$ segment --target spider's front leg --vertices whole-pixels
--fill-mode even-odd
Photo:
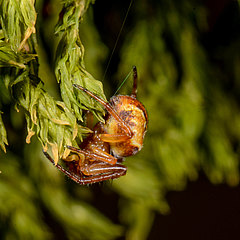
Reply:
[[[105,101],[101,98],[95,95],[95,94],[79,85],[75,84],[73,84],[74,87],[83,91],[92,97],[101,104],[106,110],[116,121],[121,127],[122,131],[122,133],[114,134],[101,134],[101,139],[106,142],[121,142],[130,139],[133,135],[132,131],[131,130],[127,124],[126,124],[113,107],[109,103]]]

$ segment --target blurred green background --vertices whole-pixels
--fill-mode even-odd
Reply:
[[[154,0],[150,1],[140,0],[133,2],[105,77],[104,73],[129,6],[129,1],[96,0],[85,15],[81,28],[81,37],[85,50],[85,60],[86,68],[96,79],[103,80],[104,90],[108,100],[134,65],[138,67],[139,77],[138,99],[145,105],[149,115],[149,126],[143,150],[135,156],[127,158],[125,163],[128,168],[127,175],[119,179],[89,186],[80,186],[65,177],[53,167],[43,155],[39,141],[34,136],[30,144],[26,144],[26,125],[23,113],[15,110],[14,105],[8,97],[1,95],[1,108],[3,121],[6,128],[9,145],[6,154],[1,151],[0,158],[0,239],[126,239],[130,240],[157,239],[231,239],[239,233],[240,221],[239,157],[240,143],[240,28],[239,1],[200,1]],[[60,1],[54,0],[36,2],[36,10],[38,14],[37,30],[39,62],[39,77],[44,81],[46,90],[55,98],[59,98],[59,89],[54,74],[54,54],[56,43],[53,33],[61,7]],[[132,82],[130,78],[119,92],[128,95],[131,91]]]

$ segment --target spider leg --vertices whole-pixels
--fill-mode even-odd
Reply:
[[[101,98],[97,96],[88,90],[79,85],[75,84],[73,84],[74,87],[79,89],[83,91],[92,97],[97,101],[103,105],[104,107],[108,112],[110,114],[118,121],[121,126],[123,130],[129,138],[131,138],[133,134],[131,130],[130,129],[120,117],[115,110],[109,103],[105,101]]]
[[[99,136],[97,137],[101,139],[101,141],[106,142],[122,142],[126,141],[130,139],[131,138],[124,133],[109,134],[105,133],[105,131],[103,123],[99,122],[94,128],[95,136]]]
[[[101,175],[101,176],[105,175],[112,176],[118,175],[121,176],[121,175],[126,173],[126,168],[125,166],[118,163],[114,164],[116,165],[111,165],[107,163],[101,162],[94,162],[90,164],[88,164],[85,166],[81,166],[81,171],[84,175],[88,176],[92,175],[96,176]]]
[[[62,167],[61,165],[57,164],[55,165],[55,163],[48,153],[43,151],[44,155],[49,159],[52,164],[56,166],[59,170],[71,179],[77,183],[83,185],[95,183],[100,182],[105,180],[118,178],[121,176],[125,175],[127,170],[126,167],[120,164],[116,164],[115,166],[109,167],[109,165],[104,167],[104,166],[105,165],[101,164],[98,166],[96,166],[97,164],[98,163],[90,165],[93,166],[90,168],[95,168],[95,173],[101,174],[99,175],[91,175],[87,176],[82,174],[76,174]],[[92,172],[94,172],[93,169]]]
[[[118,159],[113,156],[104,151],[99,148],[95,147],[91,149],[91,151],[84,150],[80,149],[70,146],[66,146],[66,147],[74,152],[76,152],[84,155],[93,161],[100,161],[108,163],[113,165],[116,164],[117,160]]]
[[[130,137],[126,135],[122,134],[98,134],[101,140],[105,142],[117,143],[118,142],[123,142],[129,139]]]
[[[69,171],[64,168],[60,165],[59,164],[55,164],[54,160],[51,157],[47,152],[43,151],[44,154],[50,161],[55,167],[66,175],[74,181],[80,184],[86,184],[88,183],[84,183],[83,178],[80,176],[76,175],[76,174]]]
[[[135,98],[136,100],[137,90],[137,85],[138,79],[137,70],[136,66],[133,66],[133,87],[131,97]]]

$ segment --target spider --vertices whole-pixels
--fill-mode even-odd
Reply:
[[[93,131],[87,138],[85,138],[78,148],[71,146],[65,146],[74,153],[65,159],[66,167],[54,163],[54,161],[47,152],[44,152],[45,156],[62,172],[70,178],[81,185],[90,184],[103,181],[105,180],[118,178],[126,174],[127,168],[122,163],[125,157],[132,156],[141,150],[143,145],[143,140],[146,132],[148,119],[147,113],[144,106],[136,99],[137,89],[137,82],[138,80],[136,67],[134,65],[133,70],[133,87],[131,95],[117,95],[112,97],[109,102],[107,102],[81,86],[74,84],[73,86],[78,89],[85,92],[101,104],[102,104],[106,111],[105,119],[105,123],[99,122],[94,126]]]

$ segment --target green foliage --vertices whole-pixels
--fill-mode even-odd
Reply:
[[[6,152],[6,148],[5,145],[8,145],[6,130],[2,120],[2,116],[1,115],[3,113],[0,113],[0,141],[0,145],[4,152]]]
[[[59,157],[65,157],[69,154],[69,150],[64,149],[64,145],[73,145],[77,146],[76,137],[82,140],[83,135],[92,131],[78,124],[77,121],[83,121],[82,113],[82,109],[89,109],[96,115],[99,120],[103,120],[101,116],[103,112],[102,107],[85,94],[81,92],[74,93],[73,88],[73,82],[81,85],[100,95],[104,98],[102,84],[96,80],[85,70],[83,60],[83,47],[79,37],[79,25],[82,17],[89,5],[89,2],[79,1],[65,1],[63,8],[63,22],[61,18],[56,28],[57,35],[64,32],[61,37],[56,55],[56,75],[57,79],[60,83],[61,93],[63,102],[56,101],[43,90],[42,83],[38,77],[38,66],[36,50],[37,44],[35,33],[36,14],[34,6],[34,1],[3,1],[1,11],[1,33],[0,57],[2,69],[2,76],[5,86],[10,89],[18,104],[26,110],[26,117],[28,132],[26,142],[29,143],[32,136],[36,133],[45,150],[47,150],[49,144],[52,148],[54,159],[57,163]],[[19,28],[15,27],[14,23],[18,24]],[[0,144],[3,146],[4,142]]]
[[[64,178],[43,156],[42,147],[46,150],[50,144],[55,161],[69,154],[64,145],[76,145],[90,130],[83,125],[83,111],[88,110],[94,113],[98,121],[102,121],[104,112],[101,106],[86,94],[73,88],[73,83],[81,85],[104,98],[102,83],[94,79],[87,70],[100,78],[104,71],[101,65],[107,51],[100,38],[89,6],[92,1],[76,0],[61,1],[62,10],[58,8],[59,1],[52,0],[49,14],[60,15],[54,31],[50,26],[48,17],[41,17],[43,0],[38,2],[37,14],[32,0],[0,0],[0,111],[0,146],[5,152],[7,143],[11,146],[6,155],[1,152],[0,167],[0,236],[4,239],[56,239],[60,236],[66,239],[113,239],[125,235],[126,239],[146,239],[150,230],[156,213],[168,213],[170,210],[164,196],[168,191],[185,189],[187,181],[197,180],[199,170],[203,171],[214,184],[225,182],[232,186],[239,184],[239,161],[240,123],[239,103],[237,99],[240,87],[239,82],[239,37],[225,46],[214,47],[210,55],[201,38],[209,29],[207,21],[207,11],[200,1],[154,1],[150,2],[142,1],[134,4],[131,17],[132,25],[125,31],[117,49],[120,59],[116,75],[120,83],[114,83],[112,76],[110,81],[104,83],[104,90],[108,86],[113,93],[116,89],[111,86],[119,85],[133,65],[137,66],[139,75],[138,98],[145,106],[149,115],[149,124],[143,149],[139,154],[125,160],[128,171],[126,176],[100,186],[103,192],[114,192],[118,197],[118,203],[113,210],[119,214],[117,223],[113,222],[94,206],[97,200],[102,205],[101,209],[109,208],[106,194],[103,202],[95,198],[94,188],[80,186]],[[133,83],[128,79],[119,93],[124,94],[129,93]],[[50,84],[54,81],[58,82],[62,101],[49,95],[51,91],[57,96],[58,89]],[[55,59],[44,59],[43,55],[46,46],[51,50],[48,56],[54,55]],[[232,83],[234,89],[226,91],[224,83],[226,80]],[[30,145],[23,142],[26,137],[28,143],[33,135],[37,135],[38,140],[33,137]],[[41,42],[40,31],[45,39],[45,45]],[[219,60],[224,67],[222,69],[216,64]],[[55,66],[48,67],[49,63],[54,62]],[[39,26],[35,27],[38,16]],[[116,27],[111,18],[111,26]],[[55,74],[56,79],[49,77]]]
[[[95,93],[99,93],[102,98],[105,98],[102,87],[102,83],[94,79],[85,69],[83,60],[84,54],[84,48],[81,42],[79,34],[79,24],[81,23],[82,17],[88,7],[90,1],[86,1],[86,3],[82,1],[65,1],[62,12],[64,12],[62,19],[60,18],[55,30],[55,34],[61,35],[60,40],[56,54],[56,63],[55,72],[58,82],[60,82],[61,94],[62,98],[66,105],[68,109],[74,109],[74,114],[78,119],[82,121],[82,114],[81,109],[89,110],[94,109],[98,110],[100,112],[93,111],[98,119],[104,121],[99,113],[102,113],[102,107],[94,101],[91,97],[80,91],[76,99],[73,89],[73,82],[84,87]]]

